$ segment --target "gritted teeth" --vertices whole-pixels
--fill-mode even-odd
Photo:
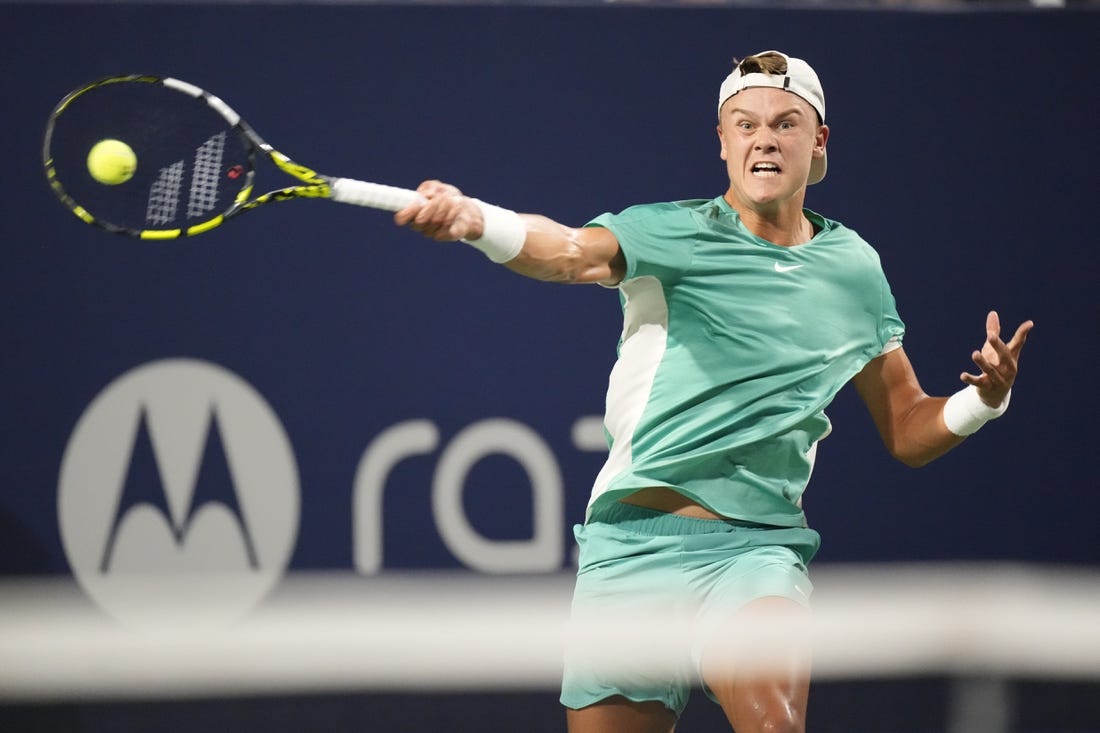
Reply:
[[[753,165],[751,170],[755,174],[778,174],[781,170],[777,164],[770,162],[760,162]]]

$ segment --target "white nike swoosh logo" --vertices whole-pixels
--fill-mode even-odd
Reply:
[[[776,272],[783,273],[789,272],[804,267],[800,264],[787,266],[780,265],[778,262],[774,263],[774,268]]]

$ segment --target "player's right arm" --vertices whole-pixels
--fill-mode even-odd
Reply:
[[[625,260],[616,237],[607,229],[600,227],[568,227],[541,215],[521,214],[520,218],[527,232],[518,255],[502,264],[517,273],[536,279],[552,282],[618,284],[625,274]],[[425,201],[413,203],[395,214],[395,223],[409,227],[437,241],[478,240],[484,233],[484,220],[481,207],[453,186],[436,181],[425,181],[417,189]]]

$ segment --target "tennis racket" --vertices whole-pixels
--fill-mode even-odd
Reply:
[[[42,153],[47,180],[60,201],[81,220],[113,233],[152,240],[170,239],[208,232],[230,219],[269,202],[301,198],[321,198],[394,212],[421,198],[415,191],[351,179],[325,176],[295,162],[269,145],[231,108],[219,98],[194,85],[172,78],[137,74],[102,78],[69,93],[55,107],[46,126]],[[89,152],[103,139],[122,141],[136,155],[136,166],[127,180],[102,184],[89,169]],[[298,182],[254,196],[257,163],[266,159]]]

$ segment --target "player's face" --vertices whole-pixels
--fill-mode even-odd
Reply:
[[[771,87],[758,87],[743,90],[726,101],[721,110],[717,131],[721,144],[721,158],[726,161],[732,194],[745,204],[760,208],[769,208],[785,201],[796,201],[800,208],[813,159],[823,156],[829,128],[818,124],[816,113],[810,104],[793,93]]]

